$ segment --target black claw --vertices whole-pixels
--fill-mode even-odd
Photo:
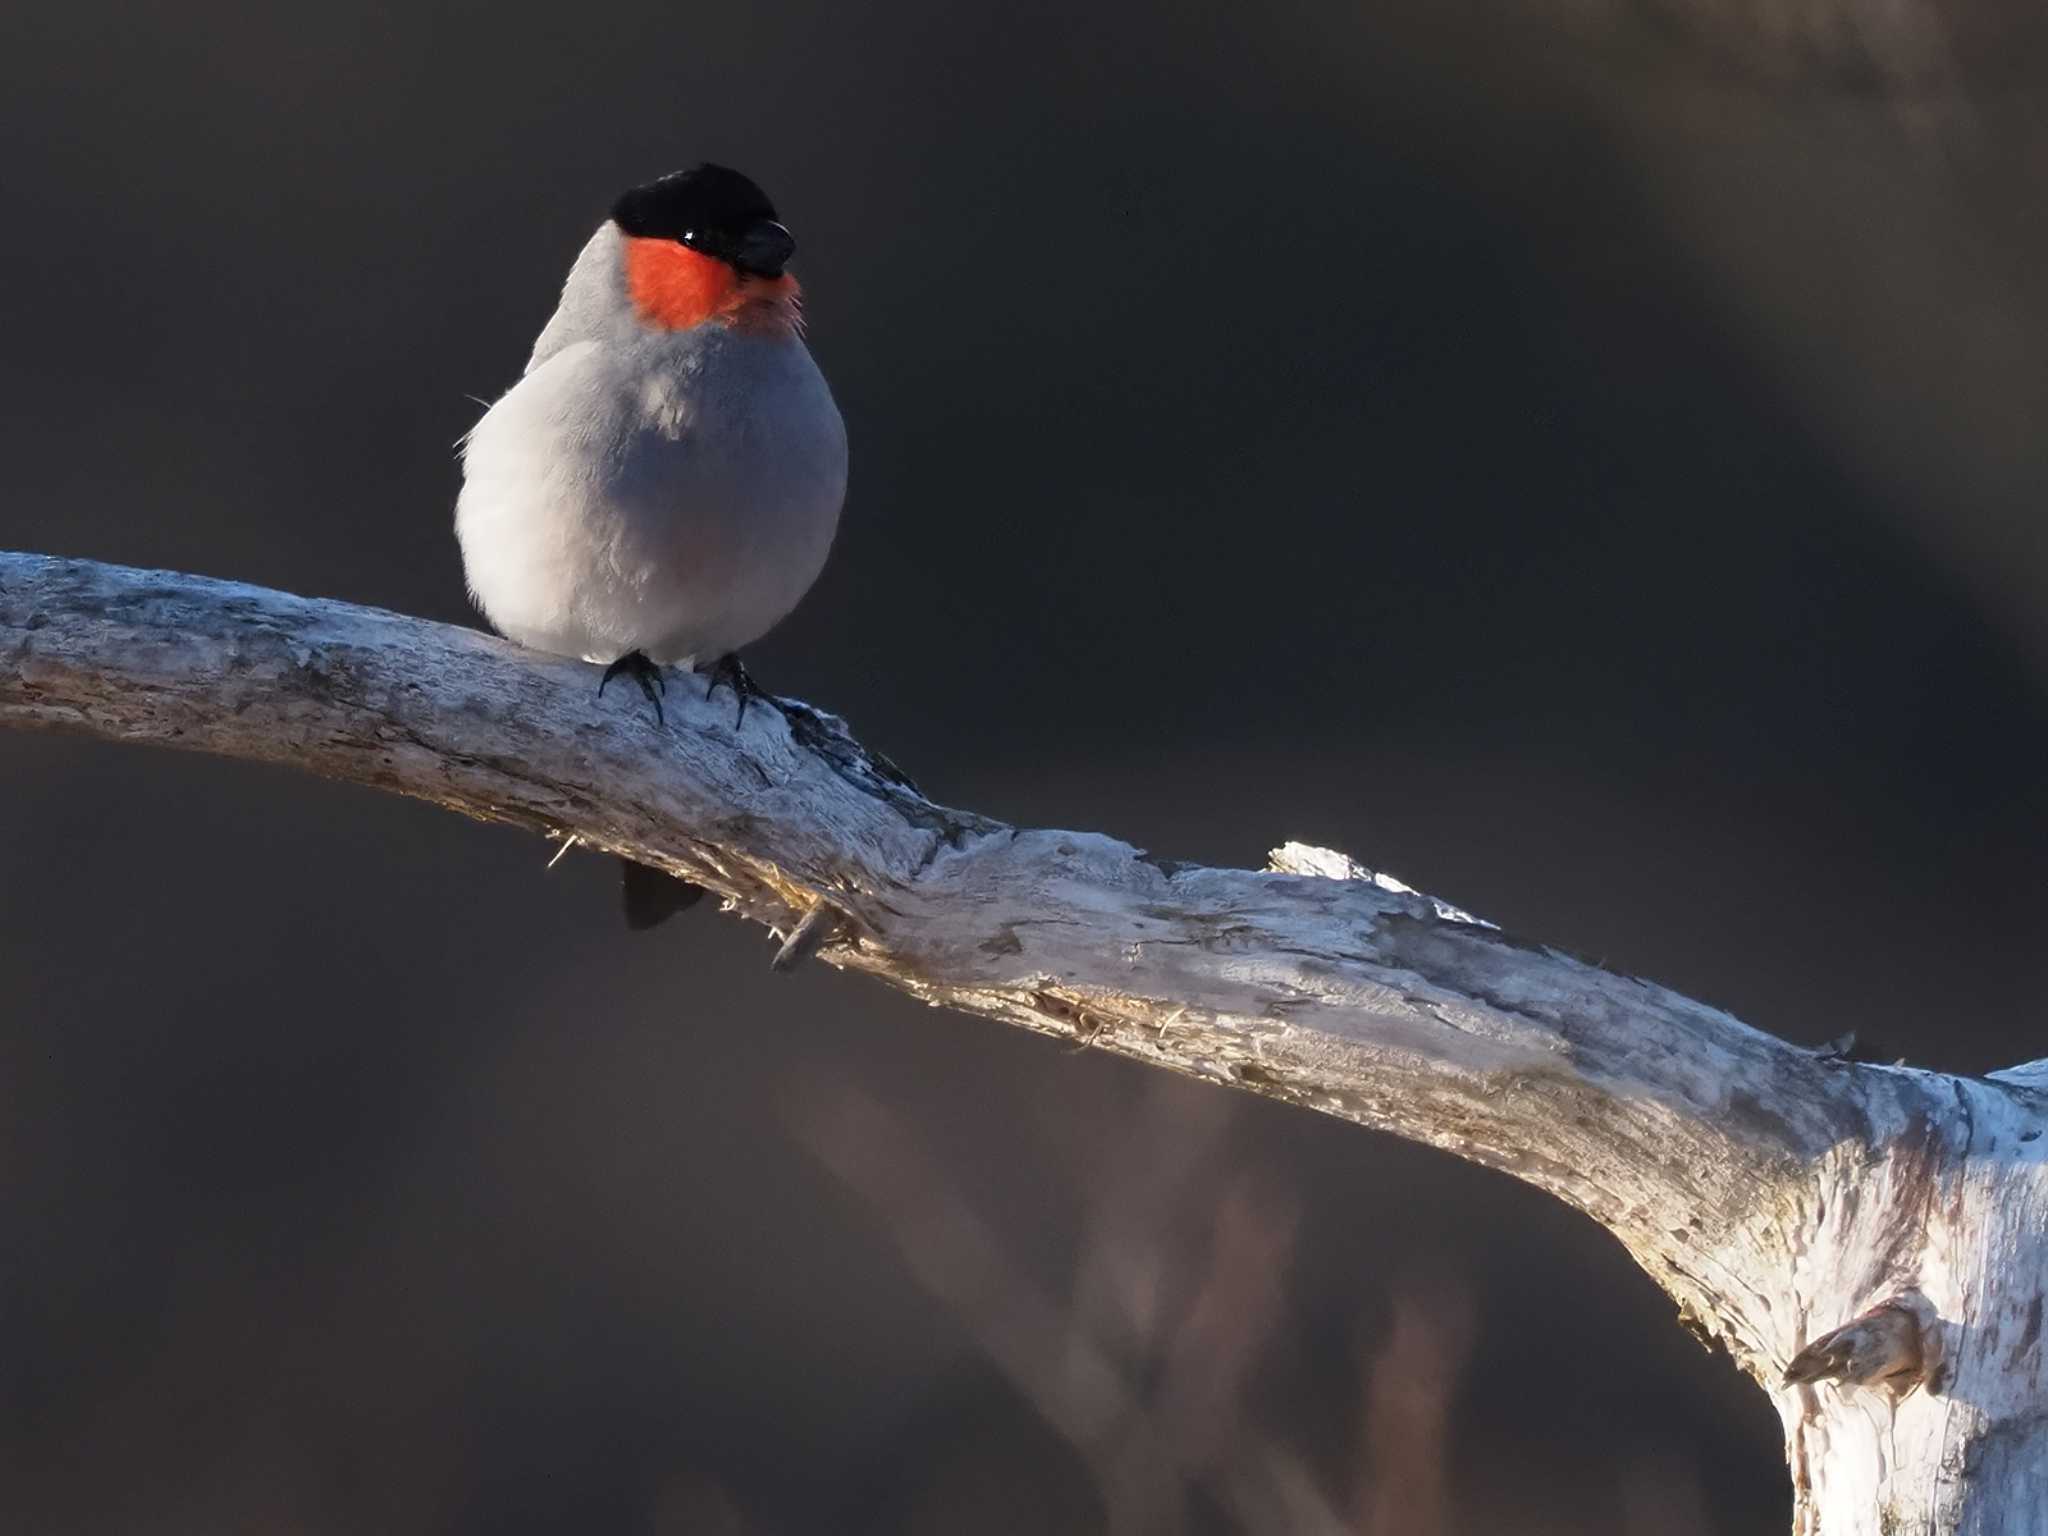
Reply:
[[[737,700],[736,731],[743,725],[748,702],[757,699],[780,710],[779,700],[756,684],[736,653],[727,653],[704,672],[709,678],[706,695],[707,701],[714,696],[717,688],[722,684],[731,688]]]
[[[632,677],[654,709],[658,724],[666,725],[660,697],[665,693],[665,681],[662,671],[643,652],[636,650],[617,659],[606,667],[600,682],[599,696],[602,697],[606,686],[614,677],[623,673]]]

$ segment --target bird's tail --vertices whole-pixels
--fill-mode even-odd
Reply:
[[[653,928],[671,916],[696,904],[705,894],[703,888],[656,869],[621,857],[621,905],[627,927],[636,931]]]

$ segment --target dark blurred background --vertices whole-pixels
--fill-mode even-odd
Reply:
[[[806,606],[750,658],[769,685],[840,710],[940,798],[1015,820],[1106,830],[1173,857],[1253,865],[1287,836],[1329,844],[1529,934],[1661,980],[1802,1042],[1857,1030],[1888,1053],[1973,1072],[2039,1054],[2044,816],[2048,248],[2040,40],[2011,6],[1661,4],[890,5],[73,3],[0,14],[7,238],[0,242],[0,545],[206,572],[470,623],[451,529],[456,437],[516,374],[572,256],[619,188],[704,157],[749,169],[797,230],[817,352],[850,423],[854,483],[836,558]],[[0,1527],[23,1531],[1735,1533],[1784,1529],[1789,1501],[1773,1411],[1589,1222],[1499,1177],[1355,1129],[932,1010],[826,970],[771,977],[762,934],[702,912],[641,938],[618,928],[610,866],[400,801],[241,764],[11,735],[0,759]]]

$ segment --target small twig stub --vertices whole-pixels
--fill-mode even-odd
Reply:
[[[771,962],[771,968],[779,973],[791,970],[812,956],[832,938],[838,929],[837,914],[828,903],[821,901],[807,912],[784,941]]]

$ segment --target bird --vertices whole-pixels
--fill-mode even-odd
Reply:
[[[739,171],[707,162],[631,188],[618,197],[575,261],[521,376],[463,437],[455,526],[469,595],[494,630],[529,648],[602,665],[599,691],[622,674],[639,685],[661,729],[666,668],[681,667],[733,688],[742,729],[749,698],[765,699],[738,656],[794,610],[824,568],[838,525],[847,483],[847,436],[838,406],[806,343],[802,287],[787,268],[796,243],[761,187]],[[629,926],[648,927],[694,901],[702,891],[626,860],[621,897]]]

